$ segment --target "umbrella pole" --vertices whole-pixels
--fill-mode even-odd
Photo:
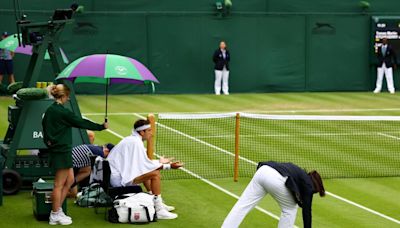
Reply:
[[[107,78],[106,86],[105,90],[106,88],[106,100],[105,115],[105,121],[107,124],[108,120],[108,90],[109,82],[109,78]]]

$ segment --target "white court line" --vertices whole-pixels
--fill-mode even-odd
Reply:
[[[247,112],[266,113],[298,113],[317,112],[360,112],[379,111],[400,111],[400,108],[384,108],[382,109],[319,109],[293,110],[267,110],[263,111],[251,110],[245,110],[241,112]]]
[[[389,135],[385,133],[367,132],[363,132],[365,133],[316,133],[296,134],[274,134],[246,135],[240,135],[241,138],[262,137],[288,137],[309,136],[360,136],[377,135],[375,134],[381,135],[387,137],[398,139],[400,140],[400,137],[397,137]],[[232,134],[230,135],[218,135],[196,136],[192,136],[192,137],[200,139],[213,138],[233,138],[236,136]],[[392,131],[394,132],[389,132],[392,133],[400,133],[400,131]]]
[[[331,113],[338,112],[359,112],[380,111],[400,111],[400,108],[384,108],[380,109],[320,109],[290,110],[266,110],[262,111],[256,110],[242,110],[239,112],[260,113],[298,113],[319,112],[333,112]],[[221,113],[225,113],[230,111],[223,111],[201,112],[175,112],[178,113],[204,114]],[[126,115],[143,114],[147,114],[149,113],[144,113],[122,112],[117,113],[119,112],[112,113],[114,112],[109,112],[108,115]],[[83,115],[90,116],[102,116],[105,114],[103,113],[86,113]]]
[[[332,193],[328,192],[326,192],[326,194],[350,204],[365,210],[371,213],[379,216],[391,221],[395,223],[400,224],[400,221],[386,215],[371,209],[366,207],[362,205],[349,200]]]
[[[326,194],[331,196],[337,199],[345,202],[376,215],[386,219],[395,223],[400,224],[400,221],[388,216],[359,204],[330,192],[326,191]],[[232,154],[231,152],[227,151],[215,146],[215,145],[210,144],[198,139],[196,139],[193,137],[177,130],[173,129],[161,124],[157,123],[158,125],[167,127],[167,128],[171,129],[175,132],[184,136],[189,137],[189,138],[201,143],[202,142],[204,143],[203,144],[212,146],[212,148],[219,148],[219,150],[225,153]],[[134,115],[141,118],[146,118],[136,113],[134,113]],[[248,159],[244,158],[242,158],[248,160],[252,164],[257,164],[257,163]],[[109,130],[108,131],[112,133],[114,131]],[[114,132],[116,136],[118,134]],[[119,135],[118,137],[123,137]]]
[[[384,133],[380,132],[376,134],[386,137],[391,138],[398,140],[400,140],[400,137],[398,137]]]
[[[135,115],[135,113],[131,112],[122,112],[116,113],[108,112],[107,115],[110,116],[126,115]],[[103,116],[106,114],[102,113],[82,113],[82,115],[87,116]]]
[[[214,183],[209,180],[202,177],[197,174],[194,173],[189,170],[182,167],[181,170],[198,179],[223,192],[236,199],[239,199],[239,196],[233,193]],[[279,221],[280,218],[276,215],[258,206],[254,207],[259,211]],[[124,138],[124,137],[116,132],[109,129],[106,130],[106,131],[122,139]],[[145,117],[135,114],[137,116],[141,118],[145,118]],[[298,228],[298,226],[293,226],[296,228]],[[156,154],[157,157],[160,157],[158,156],[160,155]]]

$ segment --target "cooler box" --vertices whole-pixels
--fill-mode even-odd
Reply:
[[[52,204],[51,195],[53,188],[53,183],[43,182],[37,182],[33,183],[33,201],[32,199],[33,210],[34,216],[39,220],[48,220],[49,218],[50,213],[52,209]],[[67,203],[66,205],[67,200],[65,200],[62,206],[64,213],[67,213]]]

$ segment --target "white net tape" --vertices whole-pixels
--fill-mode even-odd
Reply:
[[[272,120],[325,120],[329,121],[336,120],[347,121],[345,120],[354,121],[400,121],[400,116],[339,116],[317,115],[273,115],[261,114],[243,113],[239,113],[240,117],[259,119]],[[212,113],[208,114],[208,113],[197,114],[177,113],[163,113],[158,115],[158,119],[209,119],[224,118],[235,117],[237,113]]]

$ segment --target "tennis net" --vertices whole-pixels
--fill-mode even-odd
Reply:
[[[282,162],[292,162],[308,170],[318,170],[324,178],[400,176],[400,158],[398,150],[400,143],[400,117],[386,116],[313,116],[291,115],[271,115],[240,113],[226,113],[222,114],[158,114],[156,149],[158,154],[177,158],[185,163],[185,168],[205,178],[220,178],[233,177],[235,173],[235,141],[238,155],[238,173],[240,177],[250,177],[254,174],[257,162],[272,160]],[[163,179],[189,178],[191,176],[183,172],[164,172]],[[238,122],[236,116],[241,116]]]

